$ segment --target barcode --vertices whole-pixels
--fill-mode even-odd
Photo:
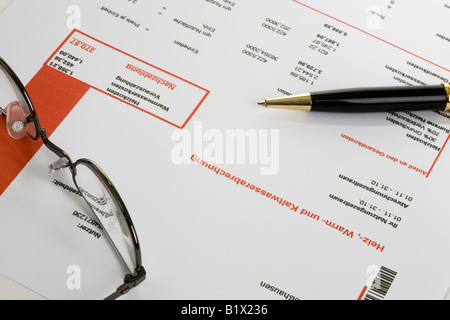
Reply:
[[[397,274],[397,272],[383,266],[381,266],[379,271],[371,286],[364,297],[364,300],[379,300],[384,299],[389,289]]]

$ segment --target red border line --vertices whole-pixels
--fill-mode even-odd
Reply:
[[[362,300],[363,297],[368,288],[369,287],[365,286],[357,299],[358,300]]]
[[[411,55],[428,63],[446,71],[450,73],[450,70],[420,56],[398,46],[381,38],[361,29],[343,21],[332,16],[328,14],[316,9],[309,6],[296,0],[292,0],[292,1],[320,14],[321,14],[327,17],[343,24],[365,34],[393,47]],[[427,179],[430,175],[430,174],[438,160],[442,152],[450,139],[450,134],[446,140],[434,161],[426,176]]]
[[[185,125],[186,126],[197,111],[206,99],[208,96],[210,92],[208,91],[200,101],[199,103],[188,118],[187,118],[185,122],[181,127],[181,129],[184,129]]]
[[[420,56],[400,47],[394,44],[376,36],[370,33],[352,25],[334,17],[321,11],[311,7],[307,5],[296,0],[291,0],[294,2],[303,6],[307,8],[323,15],[341,23],[352,28],[372,37],[387,44],[400,50],[413,56],[433,65],[444,70],[450,73],[450,69],[448,69],[435,63]]]
[[[429,170],[427,176],[426,174],[426,178],[428,178],[435,165],[440,157],[442,152],[446,146],[448,142],[450,139],[450,134],[449,134],[445,142],[441,148],[441,149],[438,154],[431,167]]]
[[[50,61],[57,53],[62,47],[69,39],[74,33],[76,30],[77,29],[73,29],[72,31],[64,40],[57,48],[49,57],[44,63],[44,65],[48,65]]]
[[[200,107],[210,93],[210,91],[198,85],[178,76],[167,71],[163,69],[153,65],[143,60],[133,56],[106,43],[99,40],[76,29],[73,29],[71,32],[58,47],[49,58],[45,61],[44,65],[48,65],[52,57],[56,55],[59,50],[64,46],[73,35],[76,32],[101,44],[120,53],[140,62],[180,80],[201,90],[206,93],[185,121],[181,126],[173,123],[165,119],[150,112],[132,104],[112,95],[89,84],[90,88],[96,90],[137,109],[169,124],[179,129],[183,129],[187,125],[190,120]]]

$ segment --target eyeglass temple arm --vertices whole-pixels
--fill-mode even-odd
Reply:
[[[4,114],[6,117],[7,114],[5,110],[0,107],[0,114]]]

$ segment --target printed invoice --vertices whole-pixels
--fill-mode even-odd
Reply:
[[[251,0],[144,1],[140,0],[88,1],[15,1],[0,18],[0,27],[4,29],[20,17],[22,22],[11,31],[0,35],[3,56],[26,84],[44,127],[49,127],[54,141],[76,157],[91,157],[103,167],[116,184],[132,215],[141,243],[148,279],[127,297],[145,299],[442,299],[450,285],[450,271],[447,201],[444,187],[448,178],[450,120],[447,114],[436,112],[392,113],[368,115],[305,114],[286,110],[261,110],[254,102],[262,97],[316,90],[358,86],[435,84],[449,81],[447,1],[348,1],[345,6],[335,1]],[[1,178],[0,210],[3,222],[0,272],[50,299],[104,298],[122,281],[123,269],[101,233],[87,217],[87,209],[64,187],[71,182],[64,172],[49,176],[45,169],[54,159],[43,149],[9,140],[2,128],[1,160],[11,157],[21,163]],[[81,270],[81,282],[73,282],[73,270]],[[434,18],[426,23],[417,23],[426,13]]]

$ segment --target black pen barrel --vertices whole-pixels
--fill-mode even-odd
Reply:
[[[446,88],[442,85],[434,85],[430,86],[394,87],[359,88],[342,90],[324,91],[315,92],[311,93],[311,111],[338,112],[372,112],[395,111],[435,110],[442,110],[446,109],[447,103],[447,97]]]

